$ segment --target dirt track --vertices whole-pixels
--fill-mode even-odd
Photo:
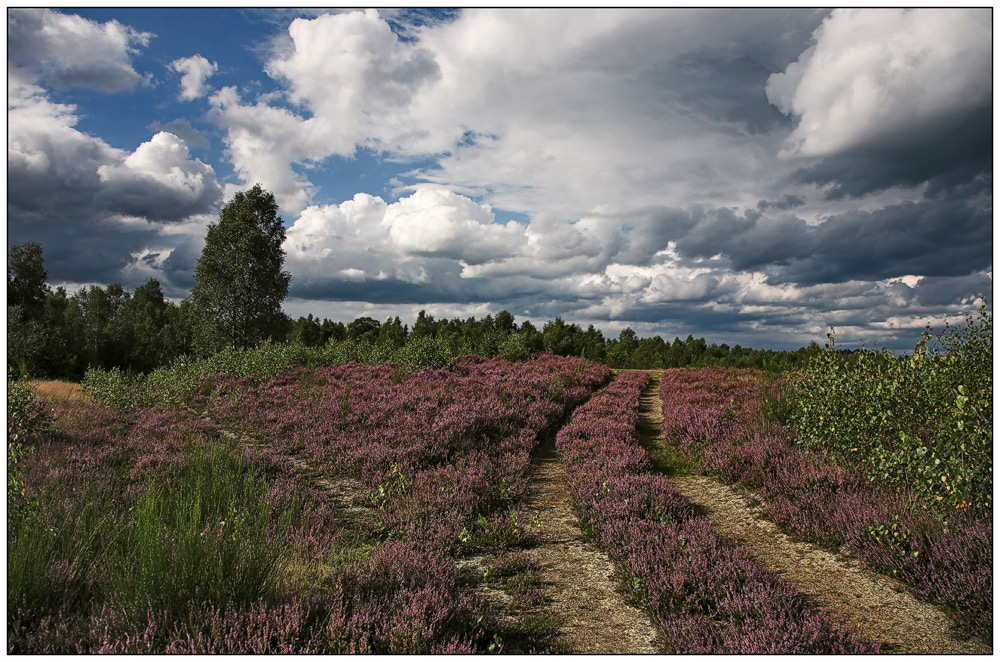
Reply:
[[[646,613],[627,604],[616,588],[612,564],[606,555],[585,539],[573,510],[571,497],[566,482],[564,468],[551,439],[541,445],[533,460],[531,509],[538,512],[540,520],[539,545],[533,550],[543,567],[542,577],[546,594],[552,602],[544,609],[554,617],[560,629],[560,643],[568,653],[585,654],[640,654],[657,652],[653,642],[657,632]]]
[[[711,520],[716,531],[745,547],[766,568],[795,583],[800,592],[810,597],[841,622],[859,625],[867,637],[884,645],[892,652],[915,654],[991,654],[992,648],[978,641],[963,639],[954,632],[949,618],[941,609],[917,600],[903,584],[864,568],[857,560],[845,555],[832,553],[809,543],[795,540],[780,531],[776,525],[762,517],[746,495],[709,476],[683,476],[670,479],[686,498],[701,509]],[[647,423],[642,429],[646,436],[643,440],[647,447],[666,444],[662,429],[662,404],[659,396],[660,372],[651,372],[652,381],[642,395],[641,414]]]

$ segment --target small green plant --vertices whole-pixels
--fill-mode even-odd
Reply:
[[[15,380],[8,378],[7,385],[7,434],[8,438],[7,457],[7,498],[8,530],[17,524],[25,515],[29,506],[25,495],[24,470],[31,442],[35,436],[47,430],[51,422],[51,414],[45,405],[36,400],[34,388],[24,379]]]
[[[397,464],[391,464],[391,476],[380,484],[376,485],[374,489],[366,491],[365,496],[368,502],[375,508],[380,509],[384,509],[387,501],[395,494],[402,494],[407,491],[409,484],[409,480]]]

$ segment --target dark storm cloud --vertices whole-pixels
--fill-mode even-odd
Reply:
[[[744,235],[755,227],[755,218],[751,215],[739,215],[732,209],[718,209],[708,214],[681,238],[677,242],[677,248],[680,253],[688,256],[707,257],[722,253],[732,258],[732,250],[727,250],[727,246],[731,246],[730,241],[735,235]]]
[[[188,215],[209,212],[217,206],[221,193],[212,176],[208,176],[196,197],[164,186],[153,179],[120,177],[110,186],[101,182],[96,172],[99,162],[95,159],[83,159],[72,167],[57,167],[70,156],[70,152],[59,154],[58,145],[51,162],[55,165],[49,173],[43,173],[8,162],[8,246],[34,240],[43,246],[47,269],[52,280],[68,282],[112,282],[124,279],[121,270],[133,262],[133,256],[150,246],[164,243],[155,224],[125,224],[115,219],[118,214],[132,215],[155,221],[183,221]],[[105,154],[101,149],[94,154]]]
[[[992,215],[984,210],[971,208],[961,203],[947,203],[929,201],[917,203],[906,202],[873,212],[856,211],[835,216],[808,233],[808,252],[806,257],[795,260],[770,281],[777,282],[793,282],[804,284],[850,280],[880,280],[912,274],[928,276],[955,276],[964,275],[987,268],[992,262]]]
[[[806,223],[801,219],[789,216],[774,217],[766,216],[755,210],[747,210],[741,216],[731,209],[719,209],[707,214],[704,220],[676,242],[677,250],[684,256],[706,258],[721,254],[727,258],[733,268],[740,270],[755,270],[770,266],[788,265],[791,261],[804,258],[809,255],[811,243]]]
[[[179,222],[197,214],[207,213],[220,207],[222,202],[222,189],[216,185],[214,173],[209,172],[197,190],[189,194],[183,194],[176,189],[152,177],[140,175],[119,178],[110,185],[105,185],[95,199],[101,206],[110,212],[143,218],[156,222]]]
[[[172,250],[167,258],[162,261],[162,272],[164,276],[164,293],[168,296],[181,298],[186,297],[195,282],[194,276],[198,260],[204,246],[204,236],[187,236],[181,243]]]
[[[696,119],[701,124],[752,134],[761,134],[794,124],[792,120],[769,103],[764,90],[769,76],[782,69],[809,45],[811,36],[828,12],[821,11],[747,10],[726,9],[705,11],[672,10],[650,12],[648,23],[618,37],[614,42],[594,45],[592,49],[608,49],[595,59],[621,68],[637,107],[657,108],[664,120],[677,113]],[[684,36],[664,41],[664,30],[675,29],[676,25],[684,25]]]
[[[489,302],[504,305],[513,293],[508,291],[506,296],[498,296],[493,283],[485,279],[467,279],[461,283],[441,280],[425,284],[408,282],[392,278],[359,281],[329,279],[320,281],[312,280],[298,280],[292,279],[289,295],[297,298],[336,301],[362,301],[380,304],[471,304]],[[517,288],[515,296],[524,296],[524,290]]]
[[[616,217],[622,222],[621,228],[628,240],[621,251],[615,254],[615,260],[624,263],[645,266],[653,263],[657,252],[666,248],[669,242],[685,235],[705,217],[704,210],[697,208],[686,210],[664,207],[655,207],[640,210]]]
[[[306,299],[316,299],[338,301],[361,301],[382,304],[437,303],[457,303],[476,302],[484,300],[470,291],[462,294],[455,290],[449,291],[437,285],[422,285],[390,278],[382,280],[353,281],[349,280],[297,281],[293,279],[289,292],[290,296]]]
[[[772,201],[761,199],[757,204],[757,209],[763,212],[769,209],[786,210],[801,206],[805,204],[805,200],[799,196],[790,194],[786,194],[779,199]]]
[[[140,251],[156,239],[156,231],[141,228],[131,229],[96,218],[75,216],[68,210],[59,216],[37,215],[29,219],[15,214],[9,216],[8,231],[8,246],[32,241],[41,244],[50,282],[88,283],[93,282],[105,284],[122,281],[122,270],[133,262],[132,253]],[[124,283],[129,286],[140,283]]]
[[[763,89],[769,75],[773,73],[773,66],[769,57],[759,58],[735,45],[722,49],[706,49],[685,53],[659,70],[650,70],[642,74],[640,81],[669,91],[674,103],[694,114],[713,123],[731,124],[750,134],[765,133],[780,127],[788,127],[793,122],[767,101]]]
[[[815,165],[798,170],[793,176],[796,181],[830,187],[825,193],[826,199],[841,199],[845,197],[858,197],[896,186],[914,186],[930,181],[930,195],[937,194],[975,179],[979,174],[992,172],[992,104],[981,108],[967,109],[935,118],[918,126],[883,134],[858,146],[825,158]]]
[[[749,211],[740,216],[732,209],[714,210],[676,241],[678,253],[691,258],[706,258],[721,254],[738,270],[766,270],[770,284],[792,283],[803,285],[861,280],[882,280],[906,275],[947,276],[965,275],[988,268],[992,258],[992,220],[989,212],[971,207],[962,201],[929,201],[906,202],[873,212],[856,211],[839,214],[812,228],[802,219],[792,216],[772,217]]]
[[[459,278],[457,264],[449,266],[452,276],[443,275],[439,269],[436,276],[425,283],[414,283],[394,278],[354,280],[348,278],[292,279],[289,296],[305,299],[348,301],[364,301],[381,304],[463,304],[492,303],[502,306],[511,306],[529,299],[536,301],[547,296],[564,301],[570,299],[560,288],[568,288],[567,283],[556,284],[544,279],[526,277],[490,278]],[[585,301],[587,296],[576,296],[576,303]]]
[[[954,277],[930,277],[922,279],[914,289],[915,298],[923,306],[940,306],[957,304],[970,297],[986,295],[987,299],[992,300],[993,281],[991,277],[984,273],[976,273],[967,275]]]

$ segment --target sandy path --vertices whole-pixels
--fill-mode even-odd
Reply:
[[[533,491],[527,506],[539,514],[540,525],[537,531],[540,543],[533,550],[542,566],[542,577],[545,593],[551,600],[544,610],[554,616],[559,627],[560,643],[570,654],[630,654],[657,653],[653,641],[657,633],[648,616],[642,611],[627,604],[624,598],[616,589],[612,564],[606,555],[586,540],[572,509],[572,501],[566,482],[565,468],[555,450],[553,440],[549,439],[540,446],[533,461],[532,482]]]
[[[671,477],[672,482],[687,499],[704,510],[716,531],[745,547],[765,567],[794,583],[799,591],[813,599],[839,621],[860,625],[865,636],[884,645],[893,652],[913,654],[990,654],[990,646],[975,640],[964,640],[954,632],[949,618],[940,608],[918,601],[903,584],[867,569],[857,560],[845,555],[832,553],[809,543],[795,540],[780,531],[774,523],[764,518],[743,493],[709,476]],[[666,443],[662,430],[662,404],[659,396],[660,372],[651,372],[652,382],[642,395],[641,414],[646,420],[644,443],[655,446]]]

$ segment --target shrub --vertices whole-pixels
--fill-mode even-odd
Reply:
[[[93,400],[103,406],[116,409],[122,409],[131,407],[135,405],[140,386],[143,380],[142,376],[124,372],[117,367],[113,367],[109,370],[98,368],[89,368],[85,374],[82,384],[83,391],[89,395]]]
[[[47,429],[51,421],[51,416],[47,406],[35,399],[35,391],[25,379],[14,380],[7,378],[7,411],[8,417],[7,434],[8,438],[7,469],[8,527],[15,525],[23,516],[27,507],[24,488],[23,468],[28,451],[28,444],[34,437]]]
[[[665,432],[681,449],[693,451],[707,472],[755,491],[765,512],[778,526],[808,540],[835,548],[845,545],[869,566],[909,584],[921,598],[954,608],[952,614],[960,626],[987,639],[992,636],[992,521],[963,510],[943,521],[911,494],[907,495],[882,480],[869,480],[860,464],[845,467],[820,454],[818,446],[812,451],[794,447],[787,439],[787,431],[777,425],[769,435],[762,424],[759,377],[748,371],[688,368],[667,371],[661,382]]]
[[[912,355],[896,358],[886,351],[860,351],[849,362],[835,347],[832,332],[825,351],[814,358],[801,376],[791,381],[788,398],[794,404],[783,420],[795,434],[795,443],[833,456],[843,464],[860,466],[870,479],[888,483],[920,497],[941,510],[970,509],[988,515],[992,513],[992,313],[982,308],[960,329],[948,326],[934,337],[927,330]]]

